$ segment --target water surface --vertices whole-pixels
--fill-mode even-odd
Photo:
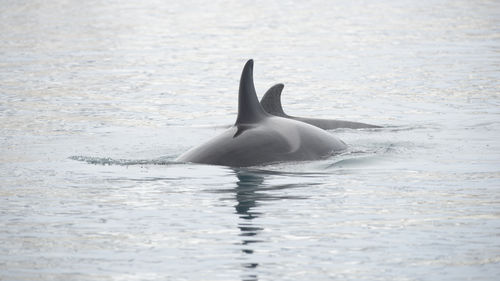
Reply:
[[[1,1],[0,26],[0,280],[449,280],[495,280],[500,274],[500,10],[499,1],[264,1],[212,2],[110,1]],[[254,58],[256,90],[260,96],[274,83],[284,83],[283,104],[290,115],[342,119],[381,125],[384,129],[358,130],[342,129],[329,131],[349,144],[349,151],[326,160],[252,167],[246,169],[174,163],[176,156],[222,131],[236,119],[238,80],[245,60]]]

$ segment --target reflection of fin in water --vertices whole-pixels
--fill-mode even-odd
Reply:
[[[244,245],[242,252],[249,255],[253,254],[254,250],[251,248],[251,244],[261,242],[256,237],[263,228],[254,225],[252,221],[259,217],[260,213],[251,210],[258,205],[256,201],[257,197],[256,192],[265,179],[262,176],[246,172],[247,171],[236,171],[236,175],[238,178],[237,187],[235,187],[237,204],[235,207],[236,211],[242,221],[237,225],[241,232],[239,235],[243,237],[242,241],[242,245]],[[256,262],[248,262],[241,265],[247,269],[253,269],[257,268],[259,264]],[[252,272],[243,276],[243,280],[258,280],[258,276]]]
[[[269,185],[264,184],[264,177],[272,175],[282,175],[282,173],[278,173],[266,171],[239,169],[235,169],[235,174],[238,179],[235,189],[225,190],[218,190],[218,192],[228,192],[235,193],[235,198],[237,202],[235,206],[236,213],[240,219],[238,225],[240,233],[243,257],[244,263],[240,264],[246,271],[244,276],[242,276],[242,280],[249,281],[254,281],[258,280],[258,276],[254,270],[259,267],[259,263],[252,259],[256,258],[254,249],[255,243],[261,243],[266,241],[258,239],[259,234],[265,229],[256,224],[257,219],[263,214],[253,209],[259,206],[259,202],[265,201],[287,199],[306,199],[306,197],[285,195],[274,195],[271,193],[285,189],[299,187],[303,187],[306,183],[295,184]]]
[[[261,241],[249,238],[256,236],[263,229],[260,227],[253,226],[252,220],[259,217],[260,213],[251,210],[257,205],[256,200],[257,196],[256,191],[263,181],[263,177],[254,174],[246,173],[239,171],[237,174],[238,179],[236,191],[236,199],[238,203],[235,207],[236,211],[244,221],[240,222],[238,226],[241,232],[240,236],[249,237],[242,240],[242,245],[247,245],[252,243],[261,242]],[[249,249],[243,249],[242,251],[246,253],[253,253],[253,250]]]
[[[238,203],[235,207],[237,213],[241,215],[240,218],[252,220],[254,217],[258,217],[258,213],[252,212],[251,213],[250,209],[256,206],[256,196],[255,192],[259,185],[261,185],[263,181],[263,177],[250,174],[244,174],[240,171],[237,175],[238,179],[236,191],[236,198]]]

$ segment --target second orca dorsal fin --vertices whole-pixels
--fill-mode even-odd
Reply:
[[[253,59],[248,60],[243,69],[241,76],[239,89],[238,108],[238,114],[237,119],[235,125],[255,123],[267,117],[268,115],[259,102],[256,93],[253,78]]]
[[[284,111],[282,107],[281,100],[281,94],[284,87],[284,84],[279,83],[271,87],[265,94],[261,100],[260,103],[266,112],[276,116],[285,117],[289,117]]]

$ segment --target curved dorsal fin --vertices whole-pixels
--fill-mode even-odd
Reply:
[[[253,60],[248,60],[243,69],[240,81],[239,91],[238,110],[238,114],[237,119],[235,125],[242,124],[255,123],[268,116],[268,115],[262,107],[259,102],[256,93],[253,80]]]
[[[267,91],[261,100],[260,103],[266,112],[276,116],[284,117],[288,117],[288,116],[284,111],[282,107],[281,100],[281,94],[284,87],[284,85],[280,83],[273,86]]]

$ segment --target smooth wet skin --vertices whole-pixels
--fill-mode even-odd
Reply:
[[[272,116],[254,125],[250,125],[239,135],[233,137],[238,131],[238,125],[234,126],[204,144],[189,151],[179,157],[178,161],[238,167],[244,167],[276,162],[293,161],[315,160],[327,157],[346,148],[345,143],[324,130],[296,121]]]
[[[257,98],[253,82],[253,61],[249,59],[243,70],[240,82],[238,116],[234,126],[200,146],[192,149],[180,156],[176,161],[239,167],[251,166],[277,162],[315,160],[321,159],[342,151],[347,148],[345,143],[331,134],[323,130],[305,123],[272,115],[264,111]]]
[[[282,107],[281,100],[281,95],[284,85],[282,84],[276,84],[267,91],[263,97],[260,102],[265,111],[273,115],[295,120],[307,123],[322,129],[328,130],[340,128],[349,128],[353,129],[368,128],[382,128],[379,126],[364,123],[340,120],[329,119],[311,118],[299,117],[291,116],[285,113]]]

